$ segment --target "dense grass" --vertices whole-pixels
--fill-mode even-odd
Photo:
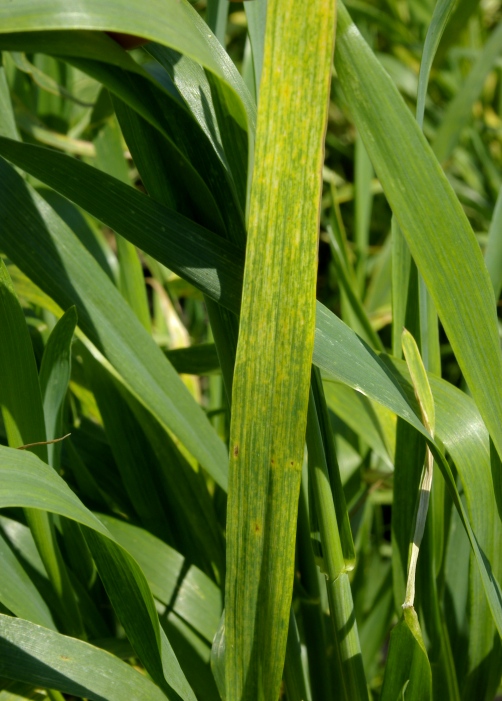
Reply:
[[[497,308],[502,286],[502,7],[499,0],[484,3],[410,0],[267,2],[132,0],[0,0],[0,699],[51,699],[227,701],[492,700],[500,693],[502,670],[501,514],[502,504],[502,361]]]

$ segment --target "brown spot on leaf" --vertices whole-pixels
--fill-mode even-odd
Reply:
[[[239,454],[239,446],[236,444],[233,449],[233,453],[234,457],[237,457]]]
[[[258,534],[261,532],[261,527],[259,523],[257,522],[255,522],[254,527],[254,531],[257,535]]]

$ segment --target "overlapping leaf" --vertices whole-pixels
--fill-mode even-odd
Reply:
[[[491,285],[476,238],[461,206],[417,124],[403,102],[391,80],[379,64],[342,5],[340,9],[337,32],[338,44],[335,60],[338,75],[356,124],[376,169],[385,193],[407,241],[414,259],[432,297],[462,371],[500,455],[502,455],[502,431],[499,418],[502,413],[502,396],[498,390],[502,380],[502,362]]]
[[[16,263],[22,261],[18,259],[19,247],[12,245],[22,231],[26,247],[30,246],[27,236],[32,235],[34,248],[44,249],[53,261],[49,269],[47,254],[32,257],[30,268],[25,270],[35,282],[51,281],[51,294],[63,308],[76,304],[81,328],[109,360],[142,402],[159,417],[160,421],[177,435],[195,456],[217,480],[225,484],[225,448],[177,375],[154,342],[137,320],[110,281],[65,224],[37,194],[27,186],[17,173],[4,162],[0,165],[3,195],[1,203],[4,228],[2,235],[2,247]],[[126,191],[129,210],[131,189],[123,185]]]
[[[28,452],[22,452],[0,446],[0,508],[19,506],[52,512],[76,521],[84,527],[86,538],[109,596],[135,650],[152,677],[169,697],[173,689],[186,701],[194,701],[193,693],[187,683],[165,635],[161,630],[151,593],[143,573],[135,561],[113,538],[102,523],[80,502],[54,470]]]
[[[98,701],[122,701],[125,697],[141,699],[145,701],[161,701],[167,698],[158,687],[146,677],[116,657],[93,646],[32,623],[0,614],[0,675],[35,685],[41,685],[60,690],[66,693]]]

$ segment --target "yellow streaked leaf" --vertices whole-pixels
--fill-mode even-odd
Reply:
[[[234,381],[228,521],[226,605],[226,696],[228,700],[278,699],[287,638],[292,587],[297,506],[304,446],[309,383],[315,326],[315,283],[324,137],[334,36],[335,0],[309,0],[300,6],[271,0],[268,7],[264,62],[259,105],[255,165],[251,193],[248,242],[239,340]]]

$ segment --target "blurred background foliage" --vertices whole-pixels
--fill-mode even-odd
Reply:
[[[221,616],[224,546],[225,494],[213,477],[196,468],[194,458],[175,440],[161,448],[165,429],[146,427],[139,403],[136,407],[78,335],[71,344],[72,370],[61,418],[62,434],[72,433],[58,448],[59,472],[84,503],[99,514],[114,536],[137,558],[152,589],[160,619],[190,684],[200,700],[220,698],[209,665],[211,645]],[[482,251],[487,251],[491,231],[490,272],[498,300],[502,281],[499,249],[502,245],[502,35],[494,48],[489,45],[502,23],[501,0],[459,0],[450,18],[433,63],[425,105],[424,133],[433,146],[474,230]],[[387,352],[392,348],[392,280],[391,211],[356,128],[335,73],[333,80],[326,141],[319,252],[318,299],[374,347],[373,331]],[[350,579],[367,680],[375,700],[381,691],[390,630],[398,618],[392,583],[392,520],[397,418],[389,411],[344,386],[327,382],[325,389],[354,539],[357,565]],[[78,236],[173,365],[223,441],[228,442],[229,411],[204,299],[199,290],[33,177],[26,178]],[[3,52],[3,60],[18,129],[24,141],[62,151],[144,192],[146,188],[121,130],[109,92],[99,82],[75,66],[42,53]],[[348,11],[411,110],[415,114],[420,59],[435,3],[429,0],[346,0]],[[466,679],[469,642],[469,546],[452,505],[446,498],[440,587],[457,681],[465,699],[494,698],[501,675],[499,639],[477,673],[485,676],[485,688],[477,693]],[[120,657],[137,662],[80,536],[60,522],[58,537],[77,592],[86,638]],[[39,592],[40,604],[63,633],[68,625],[58,618],[58,607],[20,509],[3,510],[0,543]],[[253,95],[256,91],[244,3],[207,2],[192,3],[225,46]],[[60,309],[5,255],[4,259],[23,309],[39,369]],[[322,610],[327,610],[326,594],[315,575],[310,581],[300,547],[294,606],[303,645],[316,632],[308,629],[305,609],[320,596]],[[439,334],[443,378],[462,390],[468,390],[444,332]],[[180,100],[176,87],[145,47],[136,47],[130,55]],[[45,697],[32,686],[4,681],[0,699]],[[178,482],[165,472],[166,459],[186,475]],[[0,611],[15,614],[4,597]],[[0,424],[0,442],[7,444],[5,427]],[[429,651],[435,641],[422,629]],[[186,199],[181,210],[193,214]],[[300,504],[300,522],[308,517]],[[328,662],[334,651],[327,645]]]

